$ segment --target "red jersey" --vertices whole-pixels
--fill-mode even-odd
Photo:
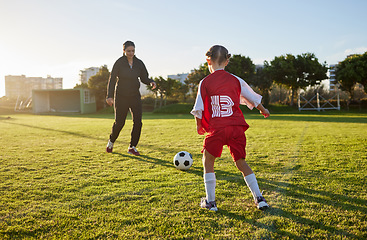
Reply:
[[[261,102],[261,96],[253,91],[244,80],[223,70],[217,70],[203,79],[199,85],[196,101],[193,110],[190,112],[196,117],[202,119],[202,127],[208,132],[212,129],[222,128],[226,126],[243,126],[246,130],[248,126],[245,120],[242,112],[239,107],[240,104],[246,104],[251,109],[258,106]]]

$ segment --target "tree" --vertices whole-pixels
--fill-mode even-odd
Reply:
[[[209,68],[207,63],[205,63],[201,65],[200,64],[199,69],[195,69],[190,73],[185,81],[192,93],[194,97],[196,96],[198,85],[200,81],[208,75],[210,74]]]
[[[175,92],[178,87],[178,80],[167,78],[167,80],[160,76],[153,79],[156,82],[157,86],[154,90],[151,86],[146,87],[155,94],[156,100],[159,96],[160,102],[160,107],[163,107],[163,101],[165,106],[166,104],[167,98],[173,96]]]
[[[313,53],[304,53],[302,54],[297,56],[296,66],[298,78],[299,87],[301,88],[305,88],[309,86],[320,85],[321,81],[327,79],[327,72],[328,70],[327,63],[325,62],[321,64]]]
[[[250,83],[254,86],[255,86],[259,89],[260,93],[263,97],[263,104],[268,107],[270,100],[270,92],[273,82],[270,76],[269,71],[269,65],[265,64],[264,68],[260,67],[255,69],[255,73],[251,78]]]
[[[229,63],[226,67],[226,71],[236,75],[241,78],[248,81],[254,74],[255,70],[255,66],[250,58],[240,55],[233,55],[230,59]],[[186,84],[191,91],[193,95],[196,95],[198,85],[201,80],[210,74],[207,62],[201,65],[200,65],[198,69],[195,69],[190,73],[185,81]]]
[[[270,99],[269,92],[273,82],[269,75],[268,69],[260,68],[256,68],[251,59],[248,57],[243,56],[239,54],[240,55],[233,55],[230,59],[229,63],[226,67],[226,71],[227,71],[243,79],[250,85],[257,88],[260,92],[263,97],[263,102],[266,107],[269,103]]]
[[[348,102],[348,106],[351,100],[354,100],[354,87],[356,83],[360,83],[364,86],[364,90],[367,94],[367,51],[363,54],[355,54],[349,56],[337,65],[336,72],[336,78],[342,90],[346,91],[350,94],[350,98]]]
[[[74,87],[74,89],[79,88],[89,88],[87,83],[82,83],[80,84],[76,84]]]
[[[110,75],[110,73],[106,65],[105,65],[100,68],[98,73],[95,75],[89,78],[88,83],[89,88],[92,90],[95,95],[97,109],[101,109],[105,107],[106,105],[106,101],[105,101],[107,94],[107,85]]]
[[[338,82],[340,85],[341,90],[346,91],[350,94],[350,98],[348,102],[348,106],[350,101],[354,99],[354,87],[360,77],[355,70],[356,61],[355,60],[356,55],[352,55],[354,56],[348,56],[346,59],[339,63],[336,69],[336,78]]]
[[[295,57],[295,56],[291,54],[284,55],[274,58],[270,63],[269,68],[269,72],[271,77],[275,82],[283,85],[291,89],[291,94],[290,105],[293,106],[295,94],[301,88],[303,89],[309,86],[313,86],[320,83],[323,80],[327,78],[326,74],[328,69],[325,62],[322,64],[320,63],[313,53],[304,53]]]
[[[366,94],[367,92],[367,52],[365,52],[365,53],[361,55],[360,60],[360,64],[359,68],[361,72],[361,81],[360,83],[364,86],[364,90]]]
[[[182,83],[178,80],[170,78],[164,79],[164,78],[160,76],[161,77],[153,78],[157,85],[157,88],[154,89],[153,90],[151,86],[146,87],[155,94],[156,100],[159,96],[160,100],[160,107],[162,107],[164,101],[164,105],[166,105],[166,102],[167,98],[176,99],[180,99],[178,98],[183,97],[183,100],[185,103],[186,99],[186,95],[188,91],[188,87],[187,85]]]
[[[155,96],[155,99],[160,98],[160,107],[162,107],[162,105],[164,94],[164,81],[163,77],[159,76],[160,77],[156,77],[152,80],[154,80],[156,84],[156,88],[154,89],[151,88],[153,87],[149,85],[148,84],[147,89],[153,92]],[[156,106],[156,101],[155,104]],[[154,107],[156,107],[155,105]]]
[[[169,98],[167,97],[172,97],[177,89],[179,84],[177,83],[180,81],[171,78],[167,78],[166,82],[165,80],[164,91],[165,99]]]
[[[255,66],[250,58],[248,57],[243,56],[239,54],[240,55],[233,55],[230,59],[228,64],[225,69],[229,72],[241,78],[250,84],[250,80],[253,76],[255,73]]]
[[[178,80],[175,80],[175,83],[173,87],[173,97],[178,100],[178,99],[182,97],[182,101],[185,102],[186,102],[187,94],[189,90],[189,88],[187,84],[183,83]]]
[[[294,92],[297,88],[297,75],[295,67],[295,57],[290,54],[286,54],[288,55],[284,55],[277,57],[276,57],[269,63],[265,62],[266,66],[267,64],[270,75],[274,82],[281,84],[288,87],[288,88],[292,89],[292,98],[291,105],[293,105],[293,97]]]

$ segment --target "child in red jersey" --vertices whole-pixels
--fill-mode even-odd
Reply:
[[[246,145],[246,141],[245,132],[249,126],[246,122],[242,112],[239,107],[240,104],[246,104],[250,109],[257,108],[260,112],[266,118],[270,115],[268,110],[261,104],[262,97],[253,91],[245,81],[238,77],[223,70],[227,65],[231,56],[226,48],[222,46],[215,45],[206,53],[208,66],[211,73],[200,82],[196,101],[191,113],[195,116],[198,134],[202,135],[208,133],[204,139],[203,150],[204,180],[206,193],[206,197],[201,199],[201,207],[214,211],[218,211],[215,200],[215,193],[216,179],[214,171],[214,163],[216,158],[221,156],[223,145],[227,145],[238,169],[242,172],[246,183],[251,191],[256,205],[259,209],[263,210],[269,207],[261,193],[255,176],[252,170],[245,161],[246,153],[245,149]]]

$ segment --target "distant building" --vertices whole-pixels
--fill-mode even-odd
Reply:
[[[187,78],[189,74],[190,73],[181,73],[183,74],[169,75],[166,77],[173,79],[178,80],[182,83],[184,83],[184,82]]]
[[[329,91],[336,91],[338,87],[337,86],[336,74],[336,70],[337,64],[333,64],[329,66]]]
[[[51,76],[47,76],[47,78],[37,77],[27,77],[24,75],[17,76],[9,75],[5,77],[5,93],[6,97],[11,98],[30,98],[32,95],[32,90],[41,89],[62,89],[63,83],[63,78],[52,78]]]
[[[258,69],[263,69],[264,67],[264,65],[262,64],[256,64],[255,67],[256,71]]]
[[[100,68],[98,67],[91,67],[80,71],[80,82],[81,84],[85,83],[87,84],[90,77],[91,77],[95,75],[99,72]]]

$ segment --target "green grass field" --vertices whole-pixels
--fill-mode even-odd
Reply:
[[[134,157],[126,153],[129,141],[132,122],[129,118],[115,145],[113,154],[105,154],[105,147],[113,121],[112,114],[98,115],[46,116],[22,114],[0,116],[0,239],[367,239],[367,113],[319,113],[275,114],[266,120],[254,111],[245,118],[251,127],[247,132],[247,161],[256,174],[260,187],[272,208],[264,212],[256,210],[250,193],[241,175],[234,165],[226,147],[215,165],[217,180],[216,196],[219,210],[214,213],[199,208],[200,199],[205,193],[202,176],[201,151],[203,136],[196,135],[193,117],[189,115],[174,115],[144,114],[143,129],[139,147],[142,156]],[[180,150],[191,152],[194,158],[194,165],[187,171],[176,170],[172,162],[173,156]]]

